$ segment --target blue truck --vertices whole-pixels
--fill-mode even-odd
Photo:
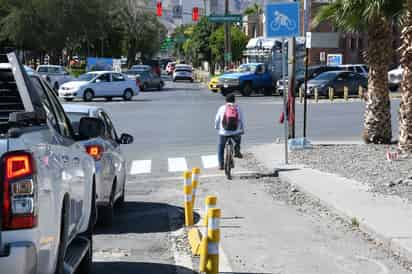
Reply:
[[[221,95],[225,96],[230,93],[238,91],[244,96],[250,96],[253,92],[263,94],[266,96],[271,96],[275,90],[275,82],[272,76],[271,72],[268,68],[267,64],[261,63],[249,63],[247,64],[243,64],[239,67],[238,72],[223,75],[219,77],[218,86],[221,91]]]

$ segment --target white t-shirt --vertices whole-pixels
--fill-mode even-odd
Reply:
[[[235,104],[237,108],[238,113],[239,117],[238,116],[239,121],[237,129],[233,131],[227,130],[224,129],[222,123],[223,117],[225,113],[227,104],[225,104],[218,109],[215,119],[215,129],[219,130],[219,135],[228,136],[243,134],[244,132],[244,117],[242,112],[239,106]],[[230,104],[232,103],[227,103]]]

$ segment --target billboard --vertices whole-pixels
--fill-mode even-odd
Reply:
[[[93,71],[114,71],[121,72],[121,60],[119,59],[108,58],[94,57],[88,57],[87,60],[86,72]]]

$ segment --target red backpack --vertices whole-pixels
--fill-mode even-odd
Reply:
[[[223,116],[222,125],[225,130],[233,131],[237,130],[238,126],[239,118],[238,108],[237,105],[233,104],[227,104],[226,107],[225,112]]]

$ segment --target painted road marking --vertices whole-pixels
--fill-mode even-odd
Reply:
[[[187,163],[185,158],[169,158],[168,160],[169,172],[179,172],[188,170]]]
[[[139,174],[147,174],[151,173],[151,167],[152,161],[150,160],[136,160],[132,162],[130,174],[134,175]]]
[[[214,168],[218,167],[218,159],[217,155],[208,155],[206,156],[201,156],[203,167],[206,169],[210,168]]]

